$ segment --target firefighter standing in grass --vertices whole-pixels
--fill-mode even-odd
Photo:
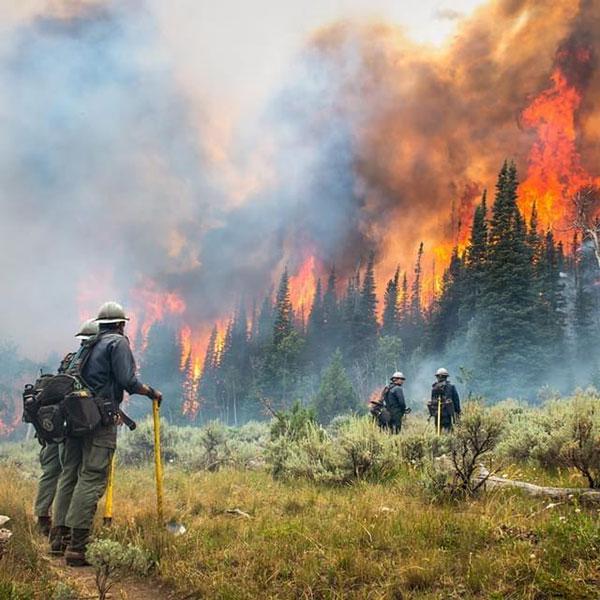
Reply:
[[[390,384],[385,387],[378,402],[372,401],[370,411],[377,423],[384,429],[388,429],[395,434],[399,433],[401,429],[403,416],[411,410],[407,409],[402,386],[405,380],[405,376],[400,372],[396,372],[392,375]]]
[[[91,434],[83,437],[66,437],[63,470],[60,477],[54,507],[55,524],[60,527],[51,543],[54,551],[60,552],[64,547],[65,538],[70,534],[68,545],[65,551],[65,559],[69,566],[86,566],[85,554],[98,501],[106,489],[111,461],[116,446],[117,434],[116,423],[101,426]],[[111,400],[116,412],[122,400],[124,392],[143,395],[161,402],[162,394],[148,385],[141,383],[136,376],[136,364],[127,338],[124,334],[125,323],[129,320],[121,306],[115,302],[107,302],[101,307],[96,321],[99,325],[99,333],[80,375],[96,397]],[[62,523],[56,516],[62,514]]]
[[[390,418],[388,426],[392,434],[398,434],[401,430],[403,417],[408,412],[402,387],[406,379],[402,372],[395,372],[391,378],[391,383],[388,388],[385,398],[385,405],[390,414]]]
[[[428,406],[430,417],[434,417],[434,423],[437,425],[439,419],[442,429],[447,432],[451,432],[453,424],[460,415],[461,411],[459,396],[455,386],[449,380],[449,372],[444,368],[440,368],[435,372],[436,380],[432,386],[431,399]],[[441,414],[438,418],[438,411],[441,406]]]
[[[34,511],[37,518],[38,527],[41,533],[46,536],[50,533],[52,521],[50,511],[56,491],[58,479],[62,470],[62,457],[64,446],[62,441],[51,442],[39,440],[42,445],[39,457],[41,469],[41,473],[38,484],[38,488],[34,506]],[[95,336],[98,332],[98,325],[93,319],[83,323],[75,337],[81,340],[82,347],[85,341]],[[58,370],[59,374],[66,372],[77,353],[73,352],[68,354],[64,357]]]

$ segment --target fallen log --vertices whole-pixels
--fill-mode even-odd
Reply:
[[[486,489],[509,488],[516,488],[524,490],[529,495],[560,500],[575,498],[581,501],[593,503],[600,503],[600,490],[596,490],[591,488],[565,488],[541,486],[522,481],[509,479],[491,475],[483,466],[480,470],[479,480],[485,480],[484,486]]]

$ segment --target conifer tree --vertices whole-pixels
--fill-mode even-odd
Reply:
[[[288,271],[286,266],[281,277],[276,298],[275,309],[275,314],[273,330],[273,340],[276,345],[284,339],[289,336],[293,329],[292,324],[293,310],[290,298],[289,281]]]
[[[374,270],[374,254],[371,253],[367,265],[359,298],[357,318],[355,322],[354,337],[355,345],[362,347],[363,351],[373,347],[375,343],[378,330],[378,326],[376,310],[378,301],[376,294],[376,290]]]
[[[332,418],[339,414],[347,413],[358,409],[358,397],[344,368],[342,354],[339,349],[334,354],[329,365],[322,375],[319,390],[315,398],[314,403],[315,411],[320,422],[324,424],[328,423]]]
[[[341,321],[336,289],[337,285],[337,277],[335,267],[332,267],[328,276],[327,285],[323,298],[322,306],[323,316],[323,332],[322,339],[324,348],[323,353],[324,356],[330,356],[334,348],[337,348],[341,342],[341,330],[340,332]]]
[[[484,190],[480,204],[475,208],[470,238],[465,254],[464,263],[464,295],[460,312],[460,322],[465,325],[476,316],[484,284],[487,263],[488,243],[487,204],[487,191]]]
[[[532,386],[540,374],[535,372],[536,347],[535,341],[533,273],[525,223],[517,206],[517,175],[514,163],[505,162],[499,174],[490,227],[488,256],[482,302],[479,338],[480,343],[479,354],[490,381],[499,377],[522,386],[524,375],[528,375]]]
[[[269,292],[264,298],[257,320],[256,334],[253,337],[253,341],[259,346],[263,346],[266,342],[270,341],[273,333],[274,319],[274,309],[272,301],[272,292]]]
[[[202,373],[200,379],[198,387],[198,391],[201,401],[201,406],[202,416],[210,419],[218,416],[217,396],[218,366],[218,355],[217,344],[218,332],[216,324],[212,330],[204,357]]]
[[[399,336],[399,279],[400,273],[398,267],[395,272],[394,277],[388,281],[384,297],[384,304],[382,330],[382,335],[395,336]]]
[[[456,246],[453,250],[450,263],[443,276],[441,293],[432,306],[427,338],[429,350],[436,354],[442,353],[448,344],[458,333],[460,329],[460,315],[465,293],[464,288],[464,271],[463,262],[458,253]]]

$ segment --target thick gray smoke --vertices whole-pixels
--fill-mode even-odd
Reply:
[[[202,124],[198,127],[184,92],[180,90],[167,57],[157,51],[155,23],[140,10],[95,6],[64,18],[39,18],[12,29],[3,44],[0,67],[3,94],[1,107],[0,176],[2,203],[0,270],[3,278],[1,337],[12,336],[28,355],[38,356],[54,348],[68,348],[82,306],[90,309],[107,296],[129,301],[134,288],[152,281],[161,289],[178,291],[188,304],[187,317],[192,323],[215,318],[242,293],[251,296],[265,293],[274,271],[285,260],[293,268],[305,248],[317,248],[323,260],[356,247],[359,202],[354,193],[351,144],[343,123],[330,118],[317,124],[307,116],[330,100],[325,79],[300,86],[273,99],[262,124],[275,145],[271,167],[277,178],[273,185],[234,207],[203,148]],[[251,156],[250,141],[241,148]]]

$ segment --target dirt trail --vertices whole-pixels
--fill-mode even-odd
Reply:
[[[127,580],[115,582],[110,591],[108,597],[112,600],[181,600],[181,596],[166,589],[157,582],[149,578],[147,581]],[[56,573],[60,580],[71,585],[77,591],[79,600],[94,600],[99,597],[95,583],[95,575],[93,567],[70,567],[66,565],[63,559],[48,556],[48,561],[52,570]]]

